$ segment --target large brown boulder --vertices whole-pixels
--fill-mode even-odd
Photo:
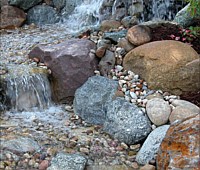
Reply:
[[[174,169],[183,169],[198,170],[199,160],[200,137],[199,133],[200,127],[200,122],[199,115],[196,116],[192,117],[191,117],[178,123],[171,125],[167,132],[167,133],[161,144],[160,148],[158,152],[157,161],[157,169],[159,170]]]
[[[23,10],[20,9],[16,7],[6,5],[1,8],[0,19],[0,29],[12,29],[16,27],[20,27],[24,22],[26,19],[26,15]]]
[[[160,89],[164,91],[168,91],[174,94],[179,95],[183,92],[195,91],[199,91],[200,87],[200,59],[198,54],[193,48],[186,44],[177,41],[169,40],[163,41],[157,41],[145,44],[136,48],[132,50],[125,56],[123,65],[126,70],[130,70],[137,74],[141,75],[141,77],[145,79],[148,83],[149,88],[154,89]]]
[[[40,45],[34,48],[29,54],[29,58],[39,58],[39,60],[47,65],[51,69],[52,73],[52,81],[53,95],[54,101],[62,103],[68,103],[72,102],[76,89],[80,87],[89,77],[94,75],[94,71],[97,67],[98,62],[95,54],[90,51],[96,49],[95,43],[89,40],[83,39],[71,39],[59,44],[55,45],[48,46]]]

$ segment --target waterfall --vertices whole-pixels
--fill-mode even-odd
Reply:
[[[82,28],[90,25],[94,25],[98,24],[100,17],[99,10],[101,6],[103,1],[101,0],[83,0],[81,4],[75,7],[75,8],[72,14],[68,16],[68,18],[63,21],[66,26],[67,24],[67,28],[68,28],[71,30],[78,30],[82,29]]]
[[[5,85],[4,88],[3,86],[5,96],[6,102],[5,102],[8,107],[15,111],[28,111],[36,108],[42,110],[50,106],[51,104],[51,91],[47,75],[43,69],[37,67],[33,68],[26,66],[13,66],[9,68],[9,72],[5,77],[1,77],[1,81],[3,81]]]

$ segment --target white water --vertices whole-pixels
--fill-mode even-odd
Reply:
[[[38,109],[42,110],[50,106],[51,104],[51,90],[49,82],[47,76],[44,71],[40,70],[37,67],[38,72],[34,73],[34,69],[30,67],[25,65],[22,65],[18,66],[16,65],[11,67],[9,70],[10,74],[7,75],[5,79],[6,83],[6,97],[8,102],[11,107],[11,110],[20,111],[28,111],[34,108],[38,108]]]
[[[81,30],[81,28],[91,25],[96,26],[99,22],[100,17],[99,10],[101,6],[103,1],[101,0],[83,0],[83,2],[79,5],[77,6],[73,12],[69,17],[68,19],[64,20],[64,24],[68,26],[66,27],[70,29],[69,30],[75,31],[77,30]]]

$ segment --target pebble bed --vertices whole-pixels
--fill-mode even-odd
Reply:
[[[0,120],[1,138],[4,140],[12,138],[14,136],[25,136],[37,141],[42,148],[39,152],[13,153],[8,150],[1,150],[1,156],[0,169],[10,170],[15,169],[19,170],[28,169],[45,169],[57,152],[62,151],[69,153],[80,153],[88,158],[87,166],[100,165],[107,165],[111,166],[120,165],[125,165],[127,169],[139,169],[139,164],[135,161],[136,155],[142,144],[131,145],[129,146],[116,140],[111,138],[108,134],[104,133],[101,126],[93,126],[86,123],[78,116],[73,113],[73,106],[66,106],[56,106],[51,110],[47,110],[38,114],[29,112],[25,113],[17,113],[7,112],[1,115]],[[17,30],[5,31],[6,30],[1,31],[1,45],[0,49],[1,53],[1,65],[5,65],[9,63],[20,64],[37,64],[27,59],[27,55],[34,46],[38,44],[56,44],[72,37],[71,36],[65,27],[51,26],[52,27],[36,28],[33,24]],[[115,53],[118,64],[111,71],[109,75],[110,78],[119,82],[121,94],[126,100],[139,106],[145,114],[145,107],[148,100],[148,96],[153,95],[157,95],[167,100],[178,98],[178,96],[171,96],[170,94],[148,89],[148,84],[137,75],[130,71],[124,70],[121,63],[123,56],[123,49],[112,45],[111,50]],[[102,33],[93,33],[90,38],[97,42],[101,37]],[[155,160],[151,160],[151,164],[155,165]],[[156,129],[156,126],[152,124],[152,129]],[[94,73],[100,74],[97,69]]]

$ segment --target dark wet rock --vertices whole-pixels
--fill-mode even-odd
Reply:
[[[57,156],[53,158],[51,162],[51,166],[46,169],[49,170],[84,170],[85,168],[85,167],[87,160],[86,158],[80,155],[76,154],[69,154],[59,153],[56,155]]]
[[[41,2],[43,1],[41,0],[9,0],[9,4],[15,6],[16,6],[24,10],[26,10],[40,3]]]
[[[41,62],[45,63],[52,71],[52,79],[53,97],[56,102],[67,103],[72,102],[76,89],[80,87],[84,83],[85,83],[88,78],[94,75],[94,71],[97,67],[98,62],[95,54],[91,52],[92,49],[95,50],[96,46],[94,42],[84,39],[71,39],[59,44],[55,45],[48,46],[40,45],[34,48],[29,54],[29,58],[39,58]]]
[[[15,153],[15,152],[18,153],[22,153],[38,151],[42,148],[38,145],[38,143],[37,142],[30,138],[26,137],[15,137],[12,139],[3,139],[2,138],[0,147],[3,149],[5,149]]]
[[[103,37],[104,39],[108,39],[112,41],[110,42],[113,42],[115,44],[118,42],[119,38],[124,38],[126,36],[127,30],[120,30],[122,31],[114,32],[108,32],[104,33]]]
[[[59,11],[63,8],[65,7],[66,0],[52,0],[53,2],[54,7]]]
[[[105,120],[107,105],[109,105],[117,90],[118,84],[117,82],[101,76],[94,76],[90,78],[89,78],[87,82],[83,84],[80,88],[76,90],[75,97],[73,105],[75,114],[79,115],[84,120],[92,124],[103,124]]]
[[[29,24],[33,23],[37,25],[52,24],[59,22],[59,17],[55,9],[52,7],[45,5],[47,6],[42,5],[39,5],[35,6],[28,11],[27,16],[27,23]]]
[[[115,62],[116,61],[114,53],[108,50],[107,49],[104,57],[103,57],[99,63],[99,67],[101,75],[106,76],[108,76],[110,74],[110,70],[114,68]]]
[[[104,128],[105,132],[109,133],[112,137],[118,139],[118,140],[127,144],[134,144],[141,141],[147,137],[151,130],[151,124],[147,117],[144,114],[136,105],[132,104],[121,98],[116,98],[116,99],[109,103],[108,107],[107,108],[106,119],[104,124]]]
[[[0,29],[14,29],[15,27],[19,27],[23,24],[26,19],[26,15],[25,15],[24,11],[16,7],[10,6],[3,6],[1,9],[1,16]]]
[[[126,28],[129,28],[135,25],[137,25],[138,21],[137,17],[133,16],[134,17],[128,16],[124,17],[121,21],[122,25]]]
[[[148,163],[150,162],[148,161],[155,159],[155,157],[158,151],[162,141],[165,136],[167,131],[169,127],[169,125],[164,125],[157,128],[150,133],[142,146],[142,147],[138,153],[137,152],[136,161],[140,164],[144,165]]]
[[[74,10],[77,5],[82,3],[82,1],[81,0],[71,1],[67,1],[65,0],[65,5],[63,9],[61,11],[63,18],[63,19],[69,16]],[[57,1],[58,0],[54,0],[55,4],[57,4],[57,6],[61,6],[60,5]],[[59,0],[62,1],[62,5],[63,4],[63,0]]]

